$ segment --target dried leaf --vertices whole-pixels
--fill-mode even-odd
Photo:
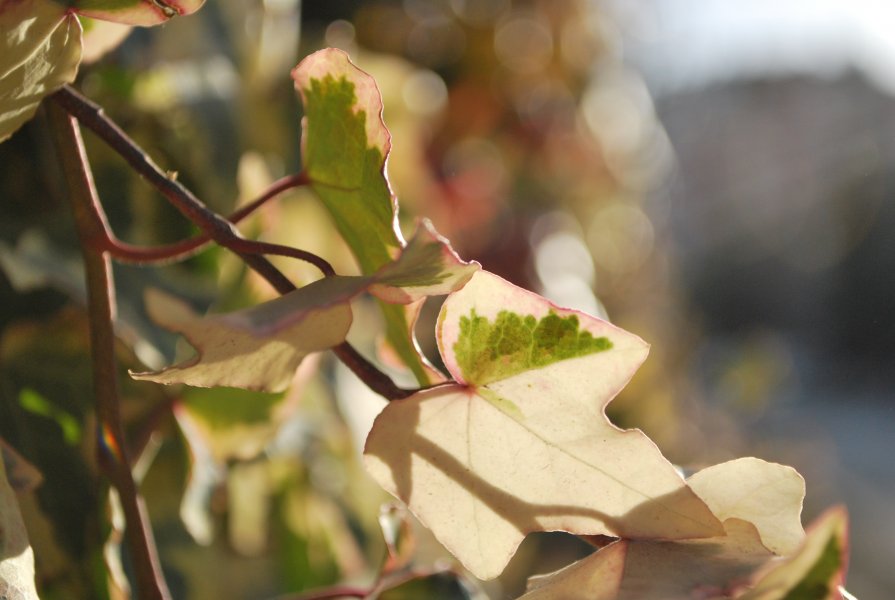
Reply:
[[[721,534],[721,525],[646,436],[636,430],[620,431],[606,419],[603,411],[645,358],[649,347],[637,337],[596,318],[556,306],[489,273],[479,271],[462,290],[448,296],[438,320],[438,346],[447,367],[459,383],[435,388],[389,404],[377,419],[367,441],[365,456],[368,471],[381,486],[404,502],[435,535],[474,575],[484,579],[497,577],[528,532],[559,530],[582,534],[604,534],[634,538],[682,539]]]

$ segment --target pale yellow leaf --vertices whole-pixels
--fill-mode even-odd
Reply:
[[[689,478],[688,483],[695,493],[703,499],[718,519],[739,518],[755,525],[765,546],[777,555],[788,555],[800,546],[804,537],[800,516],[805,492],[805,483],[801,475],[791,467],[768,462],[748,456],[703,469]]]
[[[731,597],[747,583],[755,570],[773,556],[761,543],[757,530],[751,523],[731,518],[725,524],[726,535],[705,539],[666,542],[620,540],[559,571],[530,580],[528,593],[519,600],[538,600],[574,598],[605,600],[687,600]],[[575,596],[566,596],[567,590],[575,590]]]
[[[166,328],[182,333],[197,350],[197,357],[154,373],[132,373],[133,378],[167,384],[182,383],[200,387],[228,386],[261,391],[278,392],[287,388],[303,358],[309,354],[336,346],[344,340],[353,318],[347,302],[332,302],[339,295],[329,289],[342,283],[325,279],[292,293],[255,307],[229,314],[199,317],[185,303],[154,290],[147,295],[147,307],[153,319]]]
[[[625,541],[613,543],[587,558],[578,561],[556,572],[532,577],[528,579],[528,592],[520,598],[526,600],[614,600],[623,576],[628,545]]]
[[[0,142],[7,138],[34,115],[42,99],[63,85],[72,82],[76,76],[81,55],[81,27],[78,19],[61,4],[50,0],[0,0]]]
[[[721,534],[723,527],[640,430],[621,431],[606,419],[603,410],[646,357],[648,346],[637,337],[594,317],[560,308],[489,273],[479,271],[462,290],[448,297],[439,319],[439,349],[454,377],[464,382],[435,388],[389,404],[377,419],[366,443],[365,464],[376,481],[403,502],[472,573],[485,580],[499,575],[528,532],[560,530],[574,533],[669,539],[695,538]]]

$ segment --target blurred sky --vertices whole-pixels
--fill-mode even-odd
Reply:
[[[841,75],[848,69],[856,69],[881,90],[895,94],[895,3],[885,0],[754,0],[744,2],[689,0],[651,0],[640,2],[612,0],[610,4],[626,36],[626,55],[642,72],[653,90],[658,94],[746,77],[806,74],[829,78]]]

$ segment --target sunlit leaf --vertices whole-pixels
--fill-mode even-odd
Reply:
[[[695,493],[700,496],[719,519],[737,518],[751,522],[757,527],[763,544],[777,555],[788,555],[798,548],[805,536],[800,517],[805,491],[805,483],[800,474],[791,467],[766,462],[756,458],[747,457],[727,462],[701,470],[688,479],[688,483]]]
[[[81,26],[77,18],[68,12],[64,5],[50,0],[0,0],[0,143],[7,138],[34,115],[41,99],[75,78],[81,56]]]
[[[0,461],[0,598],[14,600],[38,600],[34,578],[34,557],[14,492],[7,479],[4,461]]]
[[[463,287],[480,267],[477,262],[468,263],[460,259],[449,245],[448,241],[439,235],[428,220],[422,220],[413,236],[394,261],[386,264],[369,279],[369,292],[387,302],[395,304],[409,304],[433,295],[444,295],[455,291]]]
[[[83,41],[82,64],[89,64],[95,62],[117,47],[126,39],[134,27],[130,25],[94,19],[83,16],[80,18],[84,32]]]
[[[291,73],[304,104],[302,144],[304,169],[314,190],[330,213],[338,230],[351,249],[364,275],[373,274],[390,262],[404,245],[397,227],[397,204],[385,173],[386,160],[391,146],[391,137],[382,119],[382,100],[375,82],[370,76],[353,65],[342,50],[325,49],[308,56]],[[403,308],[382,304],[388,341],[401,359],[411,370],[421,384],[432,381],[408,327]]]
[[[772,566],[749,592],[741,596],[741,600],[839,600],[844,598],[842,591],[848,559],[848,518],[844,507],[835,507],[822,514],[809,528],[804,542],[795,554]]]
[[[205,0],[75,0],[70,3],[78,13],[86,16],[108,21],[133,25],[148,26],[160,24],[174,17],[191,14],[199,9],[203,4]]]
[[[531,578],[525,600],[552,598],[612,600],[632,600],[638,598],[661,598],[665,600],[687,600],[697,597],[731,597],[746,588],[756,571],[775,557],[775,553],[790,552],[798,548],[804,537],[799,518],[805,490],[801,476],[792,468],[752,458],[742,458],[704,469],[688,479],[687,483],[724,523],[726,535],[705,539],[670,541],[618,541],[555,573]]]
[[[446,294],[463,286],[479,268],[478,264],[462,262],[441,237],[424,221],[416,234],[395,260],[371,276],[337,276],[318,281],[286,295],[239,312],[200,318],[186,305],[159,293],[153,293],[147,300],[149,310],[154,320],[164,327],[183,333],[198,351],[198,357],[159,372],[134,374],[134,378],[166,383],[183,383],[203,387],[220,385],[271,392],[282,391],[287,387],[303,357],[310,353],[331,348],[344,340],[351,322],[349,301],[365,291],[391,302],[412,302],[433,294]]]
[[[726,536],[674,542],[620,540],[555,573],[529,579],[529,592],[519,600],[545,600],[559,598],[571,600],[633,600],[651,598],[666,600],[691,600],[695,598],[730,598],[746,582],[754,571],[773,556],[761,543],[756,528],[745,521],[731,519],[725,523]]]
[[[629,379],[647,355],[648,347],[640,338],[584,313],[560,308],[489,273],[479,271],[463,289],[448,296],[438,319],[438,347],[450,372],[460,383],[441,386],[389,404],[377,419],[364,450],[368,472],[388,491],[401,499],[452,553],[479,578],[492,578],[500,573],[528,532],[553,530],[641,538],[679,539],[719,535],[722,526],[644,434],[637,430],[621,431],[609,422],[602,411]]]
[[[344,282],[332,278],[319,281],[290,294],[248,309],[228,314],[199,317],[184,303],[159,292],[147,294],[147,307],[153,319],[164,327],[183,334],[198,351],[194,358],[155,373],[132,373],[133,378],[167,384],[182,383],[200,387],[226,386],[271,392],[280,392],[288,387],[300,362],[309,354],[333,347],[344,340],[352,320],[350,308],[346,302],[332,302],[332,298],[340,296]]]
[[[327,49],[315,53],[304,59],[292,72],[296,88],[301,94],[305,110],[302,141],[304,169],[315,190],[332,215],[338,230],[349,244],[365,274],[371,274],[390,261],[402,246],[400,235],[396,228],[396,202],[384,173],[385,161],[391,146],[390,135],[383,121],[381,96],[374,80],[351,63],[343,50]]]

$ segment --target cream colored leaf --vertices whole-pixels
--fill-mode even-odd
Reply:
[[[617,594],[623,576],[628,546],[623,540],[609,545],[590,556],[553,573],[529,577],[527,591],[521,598],[527,600],[556,600],[561,598],[565,600],[613,600]]]
[[[83,16],[80,19],[84,30],[82,60],[82,64],[92,64],[116,48],[126,39],[133,29],[132,25],[94,19]]]
[[[7,480],[4,461],[0,460],[0,598],[12,600],[38,600],[35,583],[34,557],[14,492]]]
[[[366,443],[365,460],[369,472],[379,484],[402,501],[468,569],[483,580],[498,576],[528,532],[560,530],[580,534],[604,534],[634,538],[682,539],[722,534],[721,524],[688,487],[651,441],[638,430],[621,431],[609,422],[602,411],[646,357],[648,346],[635,336],[594,317],[560,308],[487,272],[477,272],[463,289],[449,296],[438,319],[439,349],[450,371],[464,383],[441,386],[389,404],[377,419]]]
[[[797,549],[802,542],[804,534],[800,518],[805,491],[804,479],[794,468],[748,457],[734,460],[703,469],[689,478],[687,482],[693,490],[709,507],[718,519],[739,518],[755,525],[765,546],[777,555],[788,555]]]
[[[50,0],[0,0],[0,143],[7,138],[34,115],[42,99],[63,85],[75,80],[81,56],[81,27],[78,19],[61,4]]]
[[[133,378],[167,384],[182,383],[201,387],[228,386],[270,392],[282,391],[288,387],[300,362],[308,354],[330,348],[344,341],[352,320],[349,303],[340,301],[344,282],[331,278],[316,282],[292,293],[252,308],[225,315],[198,317],[185,303],[156,291],[147,294],[147,307],[153,319],[163,326],[183,334],[197,350],[197,357],[155,373],[131,373]]]
[[[417,230],[400,253],[397,259],[378,270],[374,275],[369,289],[370,293],[389,303],[407,304],[423,299],[428,296],[448,294],[462,288],[481,266],[475,262],[465,262],[458,257],[447,240],[438,234],[429,220],[423,219],[418,225]]]
[[[802,545],[792,556],[770,565],[758,579],[756,586],[738,598],[744,600],[843,600],[843,587],[848,559],[848,518],[844,507],[833,507],[820,516],[809,528]]]
[[[606,600],[637,600],[650,599],[673,600],[692,600],[696,598],[730,598],[747,583],[753,572],[773,555],[761,544],[757,530],[752,524],[736,519],[729,519],[725,524],[726,535],[705,539],[669,542],[620,540],[557,572],[530,580],[529,591],[519,600],[537,600],[574,598]],[[576,596],[565,596],[566,590],[575,590]]]

